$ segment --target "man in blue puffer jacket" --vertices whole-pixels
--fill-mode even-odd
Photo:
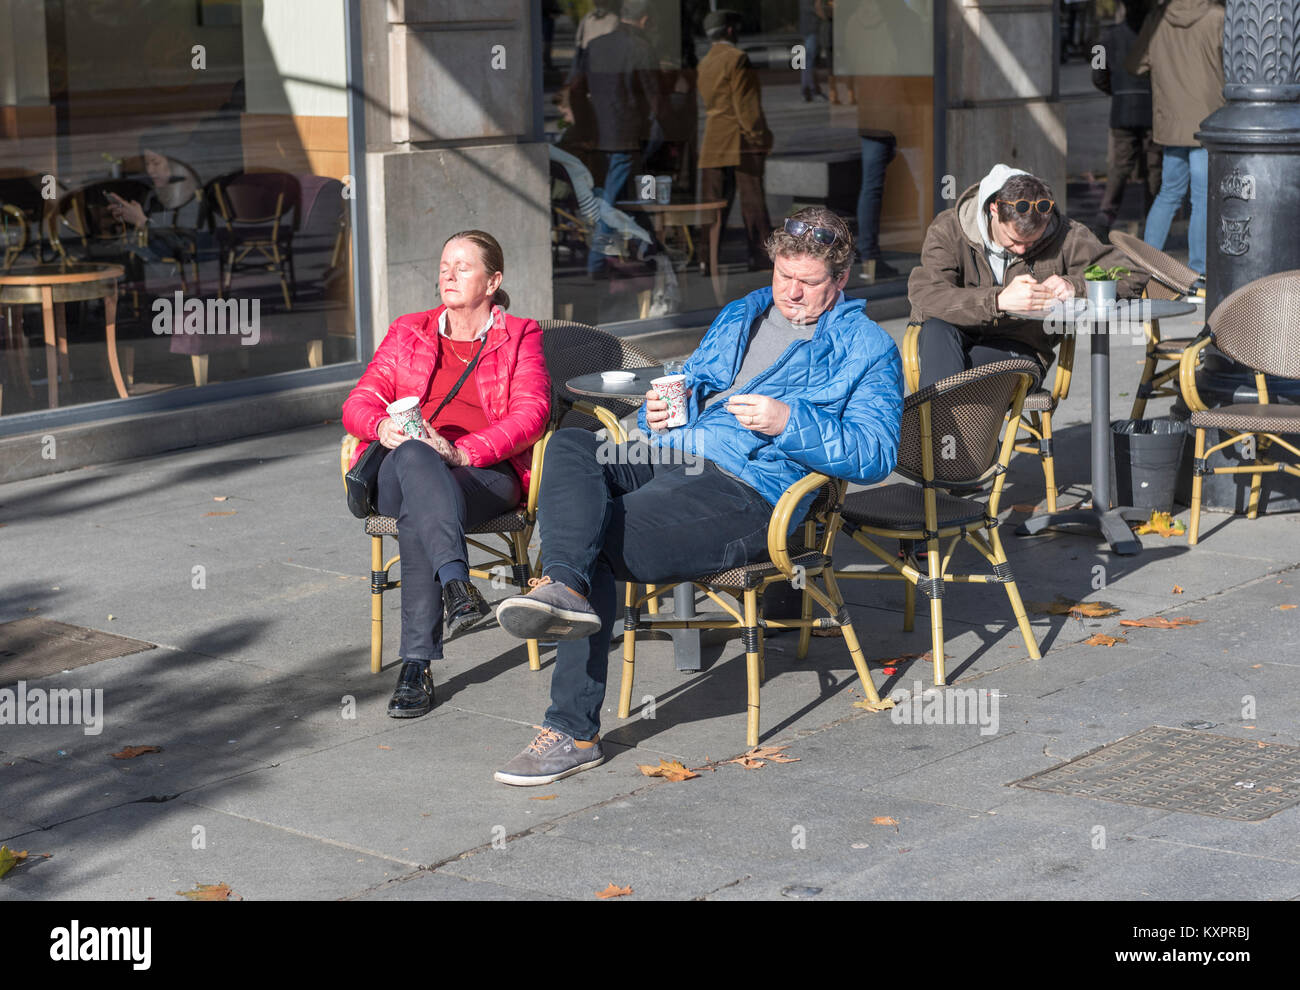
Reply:
[[[649,437],[614,446],[585,430],[560,430],[547,444],[539,498],[543,575],[528,594],[508,598],[497,610],[501,627],[520,638],[561,640],[552,679],[552,701],[541,732],[525,750],[494,775],[499,782],[524,786],[545,784],[604,762],[598,734],[616,600],[614,582],[664,583],[765,558],[771,510],[788,487],[811,471],[868,485],[886,478],[896,464],[902,405],[901,361],[895,344],[865,312],[864,302],[843,297],[854,248],[849,228],[826,208],[812,207],[793,213],[766,243],[774,265],[773,284],[725,306],[686,365],[687,424],[667,429],[668,404],[650,391],[638,421]],[[814,497],[811,493],[792,516],[797,526]]]

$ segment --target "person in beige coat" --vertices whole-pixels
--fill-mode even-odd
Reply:
[[[714,11],[705,18],[704,28],[713,45],[698,65],[698,87],[707,113],[699,160],[701,201],[726,200],[727,206],[722,215],[726,218],[737,191],[740,195],[750,271],[770,266],[763,245],[772,228],[763,187],[764,160],[774,141],[763,114],[758,76],[747,55],[736,46],[739,17],[731,11]]]
[[[1132,74],[1151,76],[1153,111],[1153,142],[1164,146],[1161,188],[1149,212],[1142,240],[1162,250],[1174,217],[1190,187],[1191,215],[1188,232],[1189,266],[1202,274],[1206,269],[1206,250],[1208,153],[1194,137],[1202,121],[1225,103],[1222,46],[1225,16],[1223,7],[1213,0],[1173,0],[1149,14],[1141,34],[1125,65]]]

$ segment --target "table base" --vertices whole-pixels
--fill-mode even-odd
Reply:
[[[1034,535],[1045,529],[1074,524],[1087,526],[1100,532],[1110,546],[1111,551],[1119,555],[1135,555],[1141,551],[1142,545],[1127,524],[1126,520],[1147,520],[1150,510],[1121,506],[1102,510],[1094,508],[1077,509],[1035,516],[1022,522],[1016,529],[1017,536]]]

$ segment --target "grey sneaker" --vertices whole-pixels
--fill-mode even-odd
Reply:
[[[501,628],[520,639],[539,640],[573,640],[586,638],[600,630],[600,620],[585,598],[563,585],[545,577],[530,579],[530,592],[506,599],[498,606],[497,619]]]
[[[554,729],[544,728],[527,748],[494,774],[494,779],[501,783],[518,786],[531,786],[544,785],[597,766],[605,761],[598,736],[590,748],[578,748],[573,737]]]

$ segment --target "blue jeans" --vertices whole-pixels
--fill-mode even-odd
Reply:
[[[818,52],[818,33],[815,31],[804,36],[803,41],[805,48],[805,61],[801,73],[801,92],[806,95],[815,93],[817,89],[816,70],[816,59]]]
[[[547,444],[539,498],[539,530],[542,540],[543,574],[585,596],[601,620],[601,630],[584,640],[560,641],[551,682],[551,705],[542,724],[581,739],[591,739],[599,730],[607,678],[609,649],[617,606],[615,582],[662,583],[715,572],[765,557],[772,506],[755,490],[719,470],[712,462],[698,458],[682,463],[649,463],[650,446],[639,442],[620,445],[600,457],[602,440],[584,429],[562,429]]]
[[[634,152],[609,152],[606,173],[600,195],[606,203],[613,207],[632,173],[635,156]],[[595,228],[592,245],[588,257],[587,269],[589,274],[593,274],[604,268],[606,256],[601,249],[609,240],[614,232],[602,221],[598,221]]]
[[[862,176],[857,208],[857,220],[858,224],[857,247],[861,260],[866,261],[879,258],[880,252],[878,235],[886,167],[895,155],[896,142],[870,137],[861,137],[861,154]]]
[[[1159,249],[1164,247],[1172,221],[1190,186],[1191,204],[1191,217],[1188,230],[1189,266],[1199,273],[1206,271],[1206,258],[1208,153],[1204,147],[1166,146],[1163,153],[1163,168],[1161,188],[1153,203],[1147,218],[1143,239],[1146,243]]]

